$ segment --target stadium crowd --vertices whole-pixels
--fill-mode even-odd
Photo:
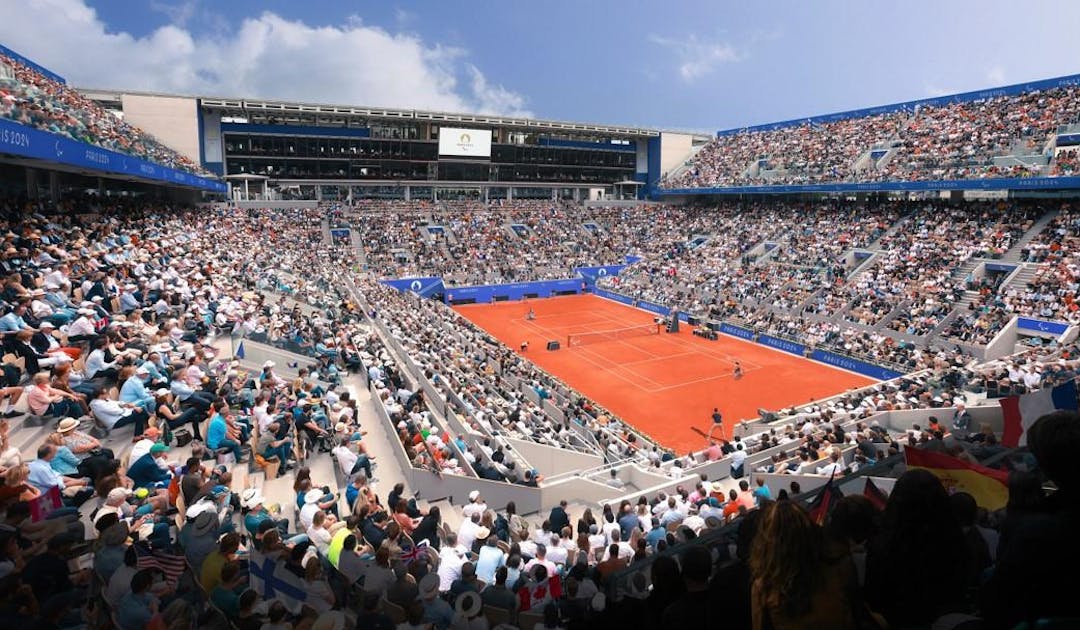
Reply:
[[[53,80],[5,55],[0,54],[0,65],[11,69],[14,78],[8,78],[0,71],[0,117],[77,141],[126,154],[171,168],[204,176],[213,176],[192,160],[167,146],[140,129],[125,122],[120,116],[104,109],[66,85]]]
[[[1076,123],[1080,110],[1080,89],[1073,86],[1026,92],[1011,96],[996,95],[980,100],[934,105],[832,121],[798,123],[764,130],[750,129],[722,134],[699,151],[683,170],[661,181],[665,188],[685,188],[824,183],[858,181],[898,181],[971,179],[1041,175],[1060,175],[1071,171],[1076,154],[1064,154],[1047,168],[1034,163],[995,164],[994,157],[1017,155],[1027,156],[1042,154],[1047,141],[1062,126]]]
[[[749,590],[718,586],[753,547],[790,534],[751,535],[756,521],[769,532],[782,511],[807,536],[824,536],[840,524],[813,525],[783,489],[745,481],[727,494],[705,478],[698,487],[606,506],[596,519],[588,511],[573,525],[563,505],[538,526],[518,516],[513,506],[492,510],[476,492],[462,507],[462,524],[445,528],[438,507],[421,508],[397,487],[383,500],[372,488],[372,464],[353,399],[335,384],[349,368],[363,369],[422,467],[436,461],[445,473],[471,468],[476,476],[532,484],[540,482],[499,439],[508,435],[564,447],[581,446],[570,421],[588,430],[613,461],[686,468],[727,455],[746,477],[749,457],[780,447],[757,467],[831,476],[874,465],[901,439],[934,449],[934,429],[900,437],[864,421],[878,410],[940,407],[945,414],[972,387],[1001,392],[1001,379],[1026,390],[1068,378],[1070,347],[1053,356],[974,371],[946,352],[927,357],[921,374],[782,413],[766,430],[683,458],[655,450],[637,434],[436,302],[422,301],[356,276],[357,297],[341,274],[355,264],[352,251],[324,244],[316,210],[203,210],[173,212],[136,206],[95,208],[101,216],[83,223],[74,212],[31,218],[34,209],[7,200],[3,206],[19,220],[4,225],[4,332],[7,422],[22,423],[12,404],[26,382],[31,413],[56,425],[28,462],[5,442],[3,456],[6,529],[0,531],[0,604],[18,619],[77,625],[98,587],[121,629],[202,625],[189,602],[202,597],[243,628],[279,624],[341,628],[394,621],[437,627],[487,627],[487,616],[543,620],[549,627],[626,624],[647,614],[658,623],[694,622],[706,613],[701,595],[763,597],[764,582]],[[907,589],[905,558],[890,553],[897,535],[885,526],[869,533],[863,592],[871,613],[900,624],[972,607],[972,600],[917,599],[900,608],[873,595],[881,583]],[[309,378],[283,379],[271,361],[252,374],[212,350],[211,338],[237,327],[310,358]],[[230,468],[216,459],[278,463],[280,472],[292,468],[299,516],[285,522],[256,488],[232,488]],[[407,360],[462,401],[473,443],[448,432],[423,392],[407,390]],[[271,558],[306,595],[298,603],[268,602],[249,586],[255,558]],[[701,545],[686,544],[732,522],[741,522],[739,549],[718,570]],[[345,504],[311,477],[308,461],[330,450],[348,481]],[[908,492],[931,496],[945,492],[915,472],[906,474],[885,506],[883,524],[894,522]],[[185,461],[170,461],[170,446],[184,430],[200,438]],[[68,574],[65,559],[83,553],[88,537],[95,552],[91,571]],[[742,620],[773,608],[742,599],[725,609]],[[48,518],[36,521],[29,512],[56,489],[60,495]],[[405,351],[401,358],[373,332],[381,322]],[[558,404],[562,419],[538,408],[524,388]],[[120,434],[133,436],[124,465],[112,450]],[[777,605],[771,619],[800,619],[818,607],[790,612]],[[604,604],[614,580],[629,597]],[[88,530],[77,514],[87,504],[96,506]],[[939,532],[961,531],[944,509]],[[1017,562],[1011,541],[1000,548],[1001,559]],[[1043,611],[1054,609],[1041,599],[1017,603]],[[990,598],[984,609],[996,611],[1006,603]],[[679,546],[681,563],[661,552]],[[1011,564],[994,580],[1012,580]],[[973,441],[970,456],[986,453]]]

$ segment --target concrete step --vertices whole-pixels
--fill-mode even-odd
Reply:
[[[1036,238],[1059,213],[1056,209],[1046,213],[1037,220],[1032,225],[1013,245],[1002,257],[1002,262],[1020,262],[1021,252],[1025,246]]]

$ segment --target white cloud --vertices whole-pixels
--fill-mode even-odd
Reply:
[[[266,12],[224,32],[196,33],[175,22],[140,38],[125,32],[112,32],[82,0],[31,0],[21,3],[0,3],[0,42],[81,86],[184,93],[214,96],[239,96],[340,104],[365,105],[530,116],[523,96],[491,82],[468,60],[466,50],[427,43],[415,35],[395,34],[353,18],[338,26],[314,26]]]
[[[678,63],[678,73],[685,82],[692,82],[711,73],[721,64],[735,62],[740,60],[740,55],[732,45],[723,42],[703,40],[692,34],[684,39],[676,39],[650,34],[648,40],[674,52]]]
[[[148,5],[151,10],[164,14],[169,19],[171,24],[178,26],[185,26],[191,19],[194,15],[197,7],[197,0],[184,0],[176,4],[172,4],[158,0],[150,0]]]

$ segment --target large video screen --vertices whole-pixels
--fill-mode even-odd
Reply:
[[[450,156],[480,158],[491,158],[491,144],[492,132],[488,130],[466,129],[443,127],[439,131],[439,155],[444,156]]]

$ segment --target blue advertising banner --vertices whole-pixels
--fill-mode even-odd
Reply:
[[[543,281],[507,284],[461,287],[444,287],[447,302],[462,300],[473,300],[478,303],[485,303],[494,301],[498,299],[519,300],[527,296],[544,297],[550,297],[557,293],[569,292],[576,293],[582,292],[582,279],[574,279]]]
[[[630,297],[620,294],[598,288],[593,290],[593,294],[598,296],[630,306],[634,306],[634,299]]]
[[[330,231],[332,237],[337,238],[349,238],[351,234],[351,230],[348,228],[332,228]]]
[[[665,306],[638,299],[634,305],[638,308],[666,317],[671,314],[671,309]]]
[[[743,339],[753,341],[754,332],[748,329],[731,325],[727,323],[720,323],[719,332]]]
[[[835,366],[879,380],[888,380],[902,376],[902,373],[867,362],[822,350],[815,350],[808,356],[813,360],[829,365]],[[767,335],[762,334],[755,340],[760,344],[785,352],[799,356],[806,356],[807,347],[803,344]],[[635,301],[626,296],[598,289],[594,293],[602,297],[625,304],[635,306],[665,316],[671,312],[668,308],[642,301]],[[748,341],[754,341],[755,332],[750,329],[723,322],[715,323],[710,321],[710,327],[724,334]],[[679,318],[685,321],[685,313],[678,313]]]
[[[0,119],[0,152],[74,166],[104,173],[115,173],[166,184],[197,188],[214,193],[224,193],[228,190],[224,183],[166,167],[124,154],[69,139],[6,120]]]
[[[1010,272],[1016,269],[1017,265],[1012,264],[992,263],[985,263],[984,269],[989,272],[994,271],[999,271]]]
[[[902,373],[879,366],[845,356],[822,350],[814,350],[809,357],[818,362],[837,367],[879,380],[889,380],[900,377]]]
[[[625,265],[609,265],[605,266],[585,267],[574,268],[574,271],[579,274],[590,283],[595,283],[598,279],[609,276],[614,276],[618,275]]]
[[[767,131],[806,124],[814,125],[848,119],[879,115],[899,111],[913,111],[921,107],[937,107],[957,103],[974,101],[1005,96],[1012,96],[1031,91],[1043,90],[1080,85],[1080,74],[969,92],[911,101],[862,109],[784,121],[741,128],[717,131],[717,136],[724,136],[753,131]]]
[[[385,284],[401,291],[410,291],[416,293],[422,297],[429,297],[436,293],[444,292],[444,287],[442,277],[420,277],[418,278],[412,278],[390,279],[381,281]]]
[[[1046,321],[1023,317],[1019,317],[1017,324],[1019,329],[1043,333],[1047,333],[1057,335],[1063,334],[1068,328],[1068,324],[1057,322]]]
[[[756,194],[779,194],[825,192],[923,191],[946,190],[1043,190],[1080,188],[1080,177],[1064,177],[993,178],[973,180],[907,181],[879,182],[853,182],[828,184],[741,186],[706,188],[661,189],[655,187],[651,192],[653,197],[696,195]]]
[[[663,316],[670,316],[671,310],[669,307],[642,300],[637,300],[627,296],[597,288],[594,292],[595,295],[627,305],[636,307],[649,312]],[[684,321],[686,320],[686,314],[680,313],[679,318]]]
[[[626,265],[634,264],[641,261],[643,257],[635,255],[625,255]]]
[[[806,347],[802,344],[762,334],[758,338],[758,343],[789,353],[801,356],[805,356]]]

